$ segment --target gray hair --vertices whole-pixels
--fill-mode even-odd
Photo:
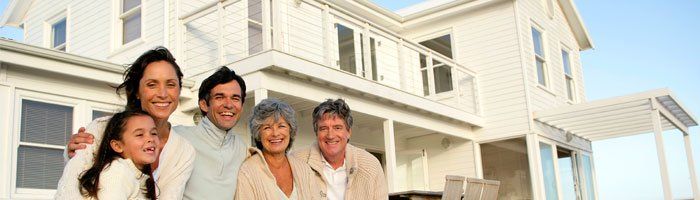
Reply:
[[[321,120],[324,114],[329,114],[329,117],[338,117],[344,120],[346,125],[346,128],[349,132],[353,123],[353,118],[351,115],[351,111],[349,107],[346,102],[342,99],[332,100],[333,99],[328,99],[316,107],[313,112],[313,124],[314,132],[317,133],[318,131],[318,121]]]
[[[288,104],[284,102],[277,99],[272,98],[268,98],[263,100],[259,103],[253,108],[252,114],[249,120],[249,130],[256,146],[258,149],[263,150],[263,147],[261,141],[259,129],[263,124],[269,117],[273,117],[275,122],[282,118],[289,124],[290,128],[290,141],[285,151],[288,152],[291,148],[293,142],[295,138],[296,134],[298,128],[295,116],[295,112],[292,107]]]

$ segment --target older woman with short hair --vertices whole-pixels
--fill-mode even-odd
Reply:
[[[298,127],[296,122],[295,113],[291,106],[286,103],[276,99],[265,99],[253,108],[252,115],[249,121],[249,129],[257,148],[251,147],[249,150],[252,155],[245,160],[240,169],[238,177],[238,184],[235,199],[319,199],[322,192],[312,181],[313,172],[307,164],[288,155],[287,154],[294,140]]]

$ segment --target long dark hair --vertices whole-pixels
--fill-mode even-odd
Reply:
[[[122,89],[125,91],[127,98],[126,110],[142,110],[140,102],[137,96],[138,96],[139,86],[145,70],[148,65],[154,62],[165,61],[172,65],[178,78],[179,88],[182,88],[182,80],[183,74],[180,68],[175,61],[175,59],[166,47],[158,47],[147,51],[140,56],[125,70],[123,83],[116,87],[116,93],[119,94]]]
[[[136,116],[151,116],[140,110],[128,110],[116,114],[110,119],[105,129],[103,137],[98,148],[98,151],[91,168],[83,172],[79,178],[79,182],[81,189],[81,193],[85,196],[96,197],[99,190],[100,175],[104,168],[117,158],[121,158],[120,154],[112,149],[110,143],[113,140],[121,141],[123,137],[124,127],[129,118]],[[142,173],[147,174],[149,177],[146,182],[146,187],[144,193],[150,199],[156,199],[155,190],[156,186],[154,181],[150,164],[147,164],[141,169]]]

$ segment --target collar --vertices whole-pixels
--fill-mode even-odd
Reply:
[[[315,170],[319,172],[323,172],[323,168],[326,163],[325,159],[322,154],[319,147],[318,142],[314,142],[310,151],[308,161],[309,165]],[[354,175],[358,167],[358,164],[355,158],[355,147],[348,143],[345,150],[345,160],[343,166],[346,167],[347,177],[348,175],[349,179]]]
[[[203,117],[202,121],[198,124],[197,128],[200,129],[204,140],[213,147],[218,148],[222,148],[225,146],[232,145],[234,138],[235,134],[233,134],[233,127],[227,131],[222,130],[215,126],[207,117]]]

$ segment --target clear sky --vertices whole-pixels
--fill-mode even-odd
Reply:
[[[589,101],[630,94],[665,87],[670,88],[684,105],[699,118],[700,108],[700,42],[700,1],[678,0],[659,1],[641,0],[579,0],[575,2],[596,48],[582,52],[582,58],[586,93]],[[649,133],[635,136],[593,142],[594,160],[600,199],[662,199],[661,181],[653,134]],[[688,198],[691,194],[690,184],[682,137],[678,132],[668,132],[664,134],[674,198]],[[419,0],[373,0],[378,4],[391,10],[396,10],[422,1]],[[700,171],[700,128],[694,127],[690,129],[697,171]],[[0,37],[12,38],[21,42],[22,31],[9,27],[0,27]],[[4,11],[8,0],[0,0],[0,16]]]

